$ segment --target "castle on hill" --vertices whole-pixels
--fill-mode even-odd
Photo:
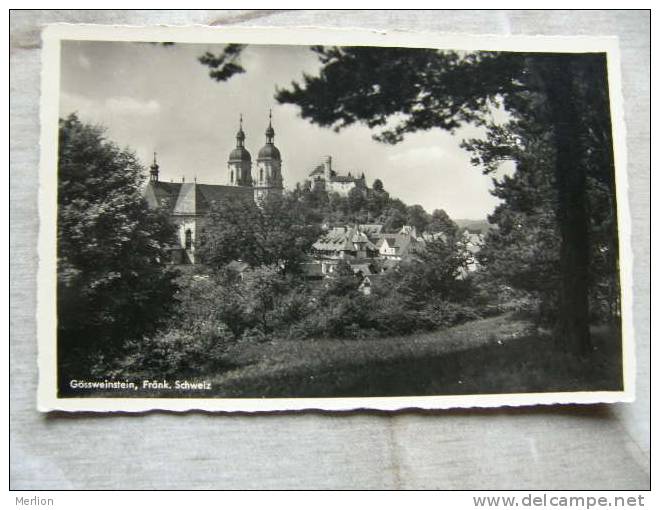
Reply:
[[[346,175],[339,175],[332,167],[332,160],[331,156],[326,156],[322,164],[318,165],[309,173],[312,189],[324,191],[328,193],[337,193],[346,197],[350,191],[355,188],[362,190],[367,189],[364,172],[359,176],[352,176],[350,172]]]

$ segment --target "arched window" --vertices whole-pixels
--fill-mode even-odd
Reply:
[[[192,247],[192,233],[190,229],[187,229],[185,232],[185,249],[191,249]]]
[[[234,179],[234,174],[233,170],[231,170],[230,177],[230,183],[232,183],[233,185]]]
[[[260,168],[260,182],[263,182],[263,168]]]

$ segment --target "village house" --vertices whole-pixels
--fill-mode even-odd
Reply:
[[[333,272],[335,267],[339,261],[343,260],[351,264],[367,264],[377,256],[378,252],[377,248],[363,231],[361,231],[360,225],[349,227],[334,227],[320,237],[312,246],[312,256],[320,263],[322,274],[329,274]]]
[[[405,259],[424,249],[426,243],[422,237],[418,236],[415,227],[403,226],[399,232],[395,233],[379,233],[374,236],[379,255],[384,259],[398,261]]]

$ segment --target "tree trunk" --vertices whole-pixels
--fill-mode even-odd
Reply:
[[[566,351],[584,356],[592,350],[589,329],[589,301],[588,296],[589,248],[585,158],[582,133],[582,124],[579,112],[575,72],[579,64],[577,56],[557,55],[548,58],[545,68],[544,79],[554,126],[554,135],[556,152],[555,175],[558,194],[557,217],[561,236],[560,259],[561,279],[559,301],[559,315],[555,329],[558,341]]]

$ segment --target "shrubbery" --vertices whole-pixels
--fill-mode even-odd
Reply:
[[[188,275],[180,277],[179,313],[164,331],[139,342],[132,342],[126,346],[127,354],[117,366],[117,371],[148,377],[203,372],[228,366],[232,346],[237,344],[266,342],[278,339],[338,338],[357,339],[402,335],[448,327],[481,317],[476,307],[465,299],[472,284],[468,278],[458,276],[465,262],[460,253],[460,246],[452,242],[434,241],[421,258],[404,264],[384,275],[378,275],[370,295],[364,295],[360,288],[361,278],[354,275],[352,268],[343,261],[337,265],[332,277],[311,283],[294,274],[286,273],[276,265],[248,268],[239,274],[225,268],[210,271],[204,275]]]
[[[110,374],[116,377],[158,378],[179,377],[207,372],[211,370],[223,368],[226,364],[224,357],[227,347],[235,342],[235,337],[226,325],[219,323],[203,331],[199,330],[195,333],[175,328],[159,333],[152,337],[146,338],[139,342],[135,341],[130,342],[125,346],[127,354],[118,362]]]

